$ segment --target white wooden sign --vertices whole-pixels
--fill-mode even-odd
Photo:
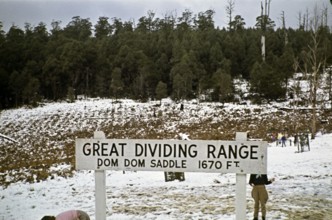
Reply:
[[[267,142],[263,141],[222,141],[200,140],[166,140],[122,139],[76,139],[76,169],[83,170],[124,170],[147,171],[162,171],[185,172],[205,172],[245,174],[252,173],[267,173]]]

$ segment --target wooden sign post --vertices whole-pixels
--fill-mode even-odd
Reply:
[[[238,173],[236,175],[236,196],[235,200],[236,206],[235,204],[236,212],[236,220],[242,220],[246,219],[246,174]],[[247,132],[237,132],[236,135],[236,140],[239,141],[247,141]],[[254,172],[252,173],[257,173],[255,172]]]
[[[105,139],[104,132],[98,131],[94,135],[94,139],[76,139],[76,169],[81,170],[95,170],[96,198],[96,219],[101,220],[106,220],[106,199],[105,176],[105,170],[155,171],[174,172],[199,172],[222,173],[236,173],[236,219],[241,220],[245,219],[246,209],[246,174],[253,173],[260,173],[265,174],[267,171],[267,143],[263,141],[247,141],[247,133],[236,133],[236,141],[202,140],[156,140],[134,139]]]
[[[106,177],[105,170],[95,170],[95,218],[97,220],[106,220]],[[94,134],[94,138],[98,140],[99,139],[105,139],[105,134],[101,131],[95,131]]]

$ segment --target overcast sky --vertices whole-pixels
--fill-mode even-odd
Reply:
[[[195,14],[211,9],[215,10],[214,20],[216,26],[223,27],[227,26],[227,18],[225,8],[227,4],[227,0],[0,0],[0,20],[3,25],[3,30],[7,31],[13,25],[19,26],[23,29],[25,23],[29,23],[33,26],[37,26],[39,22],[45,22],[50,30],[51,21],[62,21],[61,27],[65,27],[70,22],[74,16],[79,16],[82,18],[89,18],[93,25],[97,23],[99,16],[105,16],[111,18],[116,17],[124,21],[133,20],[136,24],[139,18],[146,15],[149,10],[155,12],[157,17],[163,17],[163,15],[171,13],[180,17],[187,8]],[[270,16],[275,22],[277,26],[281,25],[280,17],[283,10],[285,13],[287,27],[298,28],[298,16],[299,12],[305,13],[307,8],[311,14],[316,3],[321,10],[324,6],[328,8],[329,26],[332,27],[332,8],[330,0],[272,0]],[[241,15],[244,19],[248,28],[254,26],[256,17],[260,15],[260,4],[261,0],[235,0],[235,7],[234,15]]]

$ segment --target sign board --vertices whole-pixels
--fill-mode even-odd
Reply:
[[[263,141],[222,141],[200,140],[160,140],[128,139],[76,139],[76,169],[81,170],[122,170],[145,171],[163,171],[186,172],[199,172],[232,173],[245,174],[252,173],[267,173],[267,143]]]

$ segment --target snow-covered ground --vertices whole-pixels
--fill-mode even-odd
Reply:
[[[214,140],[233,140],[236,132],[248,131],[250,138],[270,140],[271,135],[280,132],[286,132],[291,135],[298,132],[308,132],[310,128],[311,112],[310,105],[299,107],[292,105],[290,101],[260,105],[255,105],[246,100],[242,104],[200,102],[196,100],[177,103],[165,98],[160,106],[158,100],[141,103],[131,100],[88,99],[69,103],[46,103],[37,108],[22,108],[0,111],[0,220],[39,220],[45,215],[54,215],[69,209],[80,209],[85,211],[95,220],[95,188],[94,171],[74,171],[75,158],[74,145],[76,138],[91,138],[95,130],[103,130],[107,138],[146,139],[177,139],[184,134],[191,139]],[[211,219],[226,220],[235,219],[235,174],[201,173],[185,173],[185,181],[165,182],[164,172],[133,172],[107,171],[107,220],[152,219]],[[297,154],[297,147],[291,146],[284,147],[276,146],[275,142],[268,144],[268,176],[277,180],[267,187],[270,196],[268,204],[268,219],[315,220],[332,220],[332,134],[323,134],[319,133],[315,139],[310,141],[311,150]],[[331,132],[332,112],[328,109],[332,106],[328,104],[323,108],[317,108],[318,130],[327,133]],[[308,83],[303,80],[290,82],[290,87],[301,87],[303,97],[295,97],[295,101],[302,100],[304,104],[308,98]],[[251,187],[247,184],[247,219],[252,219],[253,203],[251,196]],[[239,101],[248,94],[248,85],[239,80],[235,86],[239,94]],[[324,91],[318,91],[320,101],[328,97]],[[180,105],[185,104],[182,111]]]
[[[185,181],[164,182],[164,172],[131,172],[107,171],[107,220],[130,219],[235,219],[235,174],[197,173],[185,173]],[[273,143],[268,146],[268,174],[270,178],[275,177],[276,181],[272,184],[267,186],[270,198],[268,204],[268,219],[297,219],[328,220],[332,218],[332,134],[319,135],[309,143],[312,150],[297,154],[297,147],[289,146],[282,148]],[[30,184],[20,182],[14,183],[1,190],[0,199],[0,220],[16,220],[20,219],[35,220],[41,219],[43,215],[54,215],[69,209],[80,209],[85,211],[94,219],[95,202],[94,191],[94,171],[77,171],[72,178],[57,177],[36,183]],[[247,185],[247,219],[252,219],[253,202],[250,196],[250,186]],[[66,169],[68,165],[64,165],[52,169]]]

